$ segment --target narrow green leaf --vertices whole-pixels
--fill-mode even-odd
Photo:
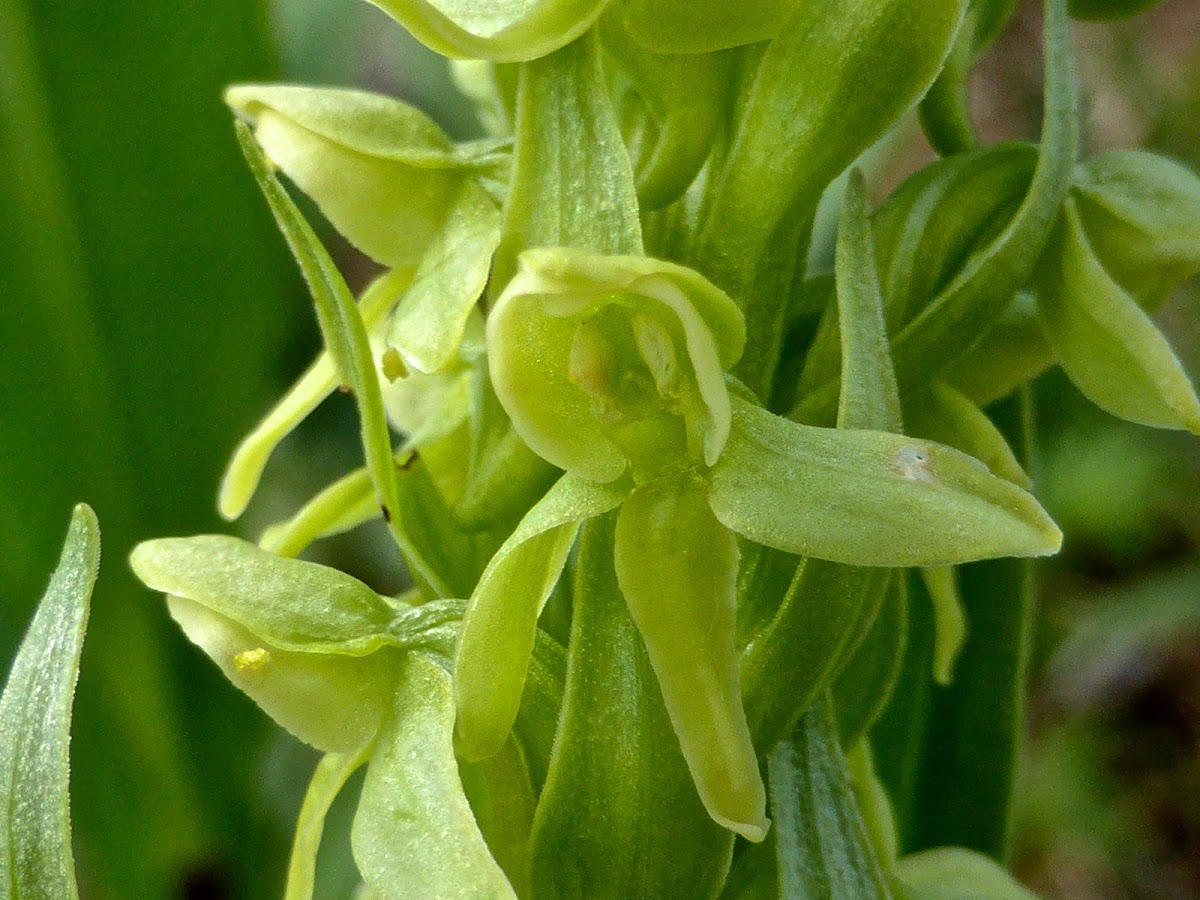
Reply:
[[[958,568],[959,585],[969,631],[957,662],[953,683],[946,689],[934,688],[923,749],[916,768],[920,778],[908,818],[910,851],[949,845],[981,852],[1000,862],[1004,859],[1011,816],[1011,804],[1019,743],[1023,734],[1033,611],[1032,566],[1021,560],[990,560]],[[1013,399],[997,410],[1001,425],[1025,454],[1031,422],[1024,399]]]
[[[708,277],[731,294],[746,313],[750,349],[735,372],[760,398],[766,395],[778,356],[786,305],[779,302],[779,294],[803,268],[804,223],[811,221],[824,188],[914,105],[939,72],[967,0],[936,0],[922,4],[919,14],[907,0],[818,0],[800,5],[780,34],[767,45],[745,94],[747,99],[722,168],[714,176],[694,259]],[[763,266],[779,269],[782,286],[760,270]],[[803,166],[784,166],[781,160],[805,159]],[[776,260],[781,252],[797,258]]]
[[[719,887],[729,866],[735,835],[712,821],[700,800],[663,703],[651,663],[619,587],[613,563],[614,526],[611,518],[587,523],[580,544],[566,694],[549,773],[536,816],[533,843],[534,896],[552,898],[711,897]]]
[[[896,877],[906,891],[905,896],[914,900],[960,900],[966,896],[975,900],[1035,900],[1035,895],[1022,886],[1001,866],[986,856],[957,847],[944,847],[918,853],[900,860],[897,866]]]
[[[273,175],[266,160],[246,125],[238,121],[237,133],[243,152],[302,271],[312,293],[322,334],[340,379],[351,387],[357,399],[361,422],[362,440],[367,464],[391,532],[416,583],[426,586],[434,596],[447,596],[449,592],[442,577],[422,557],[415,547],[400,514],[392,447],[374,360],[363,320],[343,279],[329,255],[294,203]]]
[[[302,376],[254,429],[239,444],[223,476],[218,498],[218,507],[222,516],[230,520],[236,519],[244,512],[257,488],[268,459],[280,442],[336,389],[338,381],[333,362],[328,351],[323,351]],[[365,327],[371,331],[379,324],[414,277],[411,268],[391,270],[371,283],[361,297],[359,307]]]
[[[530,838],[534,815],[538,800],[529,765],[518,737],[519,728],[515,730],[500,752],[477,762],[459,761],[459,773],[474,816],[491,854],[503,871],[519,897],[530,897]]]
[[[516,270],[516,257],[527,249],[541,247],[578,247],[599,253],[636,254],[643,250],[634,177],[600,67],[597,39],[591,35],[543,59],[521,65],[515,140],[516,153],[508,201],[504,210],[503,234],[497,255],[494,279],[497,291],[503,289]],[[585,197],[580,192],[580,185],[587,185]]]
[[[382,898],[404,900],[411,898],[515,898],[512,888],[490,854],[464,793],[453,750],[454,700],[449,675],[418,652],[406,656],[391,711],[372,754],[351,834],[354,857],[367,885]]]
[[[889,570],[845,566],[817,559],[803,560],[770,624],[754,637],[743,656],[743,671],[752,727],[762,746],[772,746],[792,733],[798,718],[824,690],[874,620],[893,576]],[[844,428],[872,428],[897,432],[901,430],[900,402],[889,350],[868,213],[865,181],[857,169],[850,177],[838,231],[835,273],[838,317],[842,339],[842,397],[839,410],[839,425]],[[786,692],[778,689],[780,683],[790,686]]]
[[[1048,259],[1044,276],[1040,279],[1038,298],[1047,338],[1065,372],[1084,395],[1102,409],[1127,420],[1155,427],[1185,429],[1200,434],[1200,401],[1190,379],[1163,335],[1140,307],[1105,270],[1089,244],[1073,200],[1067,204],[1064,225]]]
[[[625,497],[629,488],[597,484],[565,474],[528,514],[491,560],[472,596],[463,624],[455,665],[455,687],[458,710],[457,735],[461,754],[468,759],[483,759],[501,749],[516,718],[534,644],[536,622],[561,573],[581,522],[617,507]]]
[[[65,898],[78,896],[72,853],[69,796],[69,752],[71,713],[92,592],[99,566],[100,538],[98,523],[90,507],[80,504],[75,508],[59,562],[14,661],[0,703],[0,893],[9,898]]]
[[[780,897],[828,898],[832,900],[868,900],[892,896],[861,816],[844,755],[838,741],[831,703],[826,699],[816,704],[800,721],[792,739],[779,743],[768,759],[772,812],[776,825],[776,843]]]
[[[711,506],[722,523],[754,541],[789,552],[856,565],[895,566],[943,565],[996,556],[1034,556],[1057,552],[1062,536],[1032,495],[988,473],[981,463],[948,447],[882,432],[814,428],[793,423],[734,398],[734,429],[724,453],[712,471]]]
[[[583,34],[604,9],[609,0],[498,0],[482,5],[472,0],[370,0],[408,29],[417,39],[440,54],[455,59],[483,59],[495,62],[510,62],[536,59],[556,50]]]
[[[849,179],[838,232],[835,275],[842,348],[842,383],[837,426],[849,429],[871,429],[901,433],[903,428],[900,398],[890,351],[867,204],[866,185],[861,170],[854,169]]]
[[[1069,190],[1078,136],[1075,80],[1071,60],[1065,0],[1046,0],[1045,23],[1045,76],[1044,125],[1037,166],[1026,196],[1012,219],[986,246],[971,255],[945,287],[893,336],[892,349],[897,377],[902,389],[914,383],[921,383],[971,348],[972,343],[983,338],[1007,307],[1006,298],[1013,296],[1029,280]],[[804,421],[828,421],[838,395],[835,379],[811,387],[792,414]],[[963,335],[973,336],[964,342]]]
[[[366,762],[368,752],[364,750],[357,753],[344,754],[334,753],[322,757],[312,777],[299,814],[288,869],[284,900],[312,900],[316,874],[317,856],[324,830],[325,819],[334,801],[352,774]]]
[[[370,652],[395,615],[395,609],[360,581],[335,569],[309,562],[279,557],[238,538],[220,535],[161,539],[140,543],[129,559],[136,574],[152,589],[187,598],[238,622],[260,638],[285,649],[314,652],[335,648],[343,652]]]
[[[742,655],[741,674],[748,718],[758,746],[769,747],[786,738],[797,721],[829,684],[862,632],[872,622],[894,576],[890,569],[852,567],[811,558],[803,560],[773,618],[750,642]]]
[[[765,815],[766,798],[742,701],[736,645],[736,583],[739,555],[735,536],[713,516],[706,501],[706,484],[694,475],[642,484],[622,503],[615,531],[615,561],[617,581],[643,639],[677,737],[705,807],[716,822],[755,843],[762,840],[769,824]]]
[[[917,315],[980,249],[1011,216],[1029,187],[1037,157],[1035,147],[1019,144],[1004,144],[933,163],[906,180],[875,214],[872,226],[889,334],[896,334]],[[839,318],[827,309],[806,359],[798,390],[802,403],[837,371],[840,348]],[[825,408],[821,420],[803,404],[796,413],[812,425],[834,421],[832,408]]]

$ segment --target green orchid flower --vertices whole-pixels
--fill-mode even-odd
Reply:
[[[723,374],[738,360],[744,338],[742,314],[727,296],[696,273],[674,264],[637,256],[603,256],[578,249],[527,250],[488,318],[488,352],[497,395],[524,441],[566,472],[493,557],[470,601],[456,657],[459,749],[469,758],[484,758],[502,747],[516,715],[538,617],[561,573],[582,521],[617,510],[614,561],[618,583],[643,638],[673,726],[701,798],[713,819],[755,842],[766,834],[765,795],[741,697],[735,627],[739,537],[782,551],[861,566],[942,566],[999,555],[1035,555],[1055,552],[1061,536],[1036,501],[1020,487],[990,474],[979,461],[942,445],[884,432],[809,427],[785,420],[760,408]]]
[[[311,896],[313,873],[312,847],[319,843],[325,812],[350,775],[365,763],[368,771],[351,832],[354,855],[366,883],[379,897],[444,896],[514,898],[507,875],[494,859],[468,799],[453,748],[454,705],[447,663],[462,605],[454,600],[415,606],[379,595],[349,575],[308,562],[282,558],[232,537],[209,535],[144,542],[131,555],[132,568],[149,587],[166,592],[169,611],[186,635],[217,663],[228,678],[289,732],[325,753],[301,812],[286,896]],[[493,772],[475,773],[477,780],[492,777]]]

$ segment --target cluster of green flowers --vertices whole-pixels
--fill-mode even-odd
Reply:
[[[985,558],[1053,554],[1062,536],[1031,494],[1021,463],[981,408],[1057,363],[1098,406],[1137,422],[1200,432],[1200,402],[1148,312],[1200,264],[1200,181],[1176,165],[1141,153],[1112,153],[1078,164],[1065,2],[1047,2],[1047,112],[1042,144],[977,148],[960,118],[962,74],[1011,13],[1010,2],[571,0],[377,0],[379,6],[453,63],[456,81],[477,104],[490,136],[456,145],[420,111],[386,97],[346,90],[244,84],[227,91],[247,158],[312,288],[328,349],[238,449],[221,490],[220,509],[240,516],[275,445],[339,384],[360,404],[366,462],[253,544],[218,536],[148,541],[132,555],[138,576],[169,595],[171,614],[237,685],[299,738],[326,752],[301,816],[288,896],[304,896],[325,809],[353,770],[369,763],[352,839],[363,880],[375,896],[538,896],[562,893],[562,874],[539,874],[539,841],[553,845],[582,692],[630,687],[588,683],[585,625],[599,596],[614,585],[640,641],[695,794],[716,828],[719,890],[735,837],[762,842],[770,825],[760,763],[846,667],[906,568],[920,568],[939,607],[938,677],[948,679],[962,631],[950,566]],[[831,275],[807,270],[808,238],[822,192],[922,98],[926,126],[947,157],[913,176],[870,218],[861,177],[849,180]],[[383,515],[414,579],[409,595],[384,598],[343,573],[294,559],[310,542]],[[279,171],[312,199],[336,229],[384,269],[357,302],[275,175]],[[915,891],[931,880],[979,875],[977,859],[924,857],[883,867]],[[573,617],[569,649],[537,624],[547,607]],[[792,574],[777,591],[764,574],[773,559]],[[847,748],[861,748],[870,720],[842,735]]]

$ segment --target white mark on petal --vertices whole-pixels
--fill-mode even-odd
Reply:
[[[890,462],[891,468],[899,474],[904,480],[928,483],[933,483],[938,480],[929,467],[929,456],[923,448],[917,445],[906,445],[897,450]]]

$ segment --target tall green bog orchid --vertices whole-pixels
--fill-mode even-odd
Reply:
[[[246,160],[310,288],[326,349],[237,449],[220,488],[219,511],[233,520],[249,506],[269,456],[303,418],[338,388],[352,394],[360,416],[363,462],[251,542],[215,535],[146,541],[130,560],[190,639],[279,724],[323,753],[299,816],[286,897],[311,899],[325,815],[355,770],[367,769],[349,840],[367,897],[1027,897],[1000,866],[1025,671],[1012,637],[1029,633],[1029,577],[1020,563],[975,563],[1056,553],[1063,537],[1031,492],[1027,381],[1056,363],[1097,406],[1139,423],[1200,431],[1200,407],[1189,375],[1149,317],[1179,281],[1200,271],[1200,179],[1147,153],[1112,153],[1081,162],[1067,17],[1130,15],[1144,3],[1045,1],[1045,118],[1038,144],[980,144],[965,88],[973,65],[1013,15],[1012,0],[758,0],[741,4],[668,0],[376,0],[419,40],[448,58],[490,136],[456,143],[420,110],[375,93],[284,85],[234,85],[226,94]],[[315,541],[375,519],[386,525],[410,588],[396,598],[299,556]],[[859,157],[916,114],[942,159],[912,174],[873,212]],[[356,299],[290,192],[294,188],[380,270]],[[830,246],[812,247],[821,196],[840,210]],[[969,812],[947,801],[959,777],[980,788]]]

